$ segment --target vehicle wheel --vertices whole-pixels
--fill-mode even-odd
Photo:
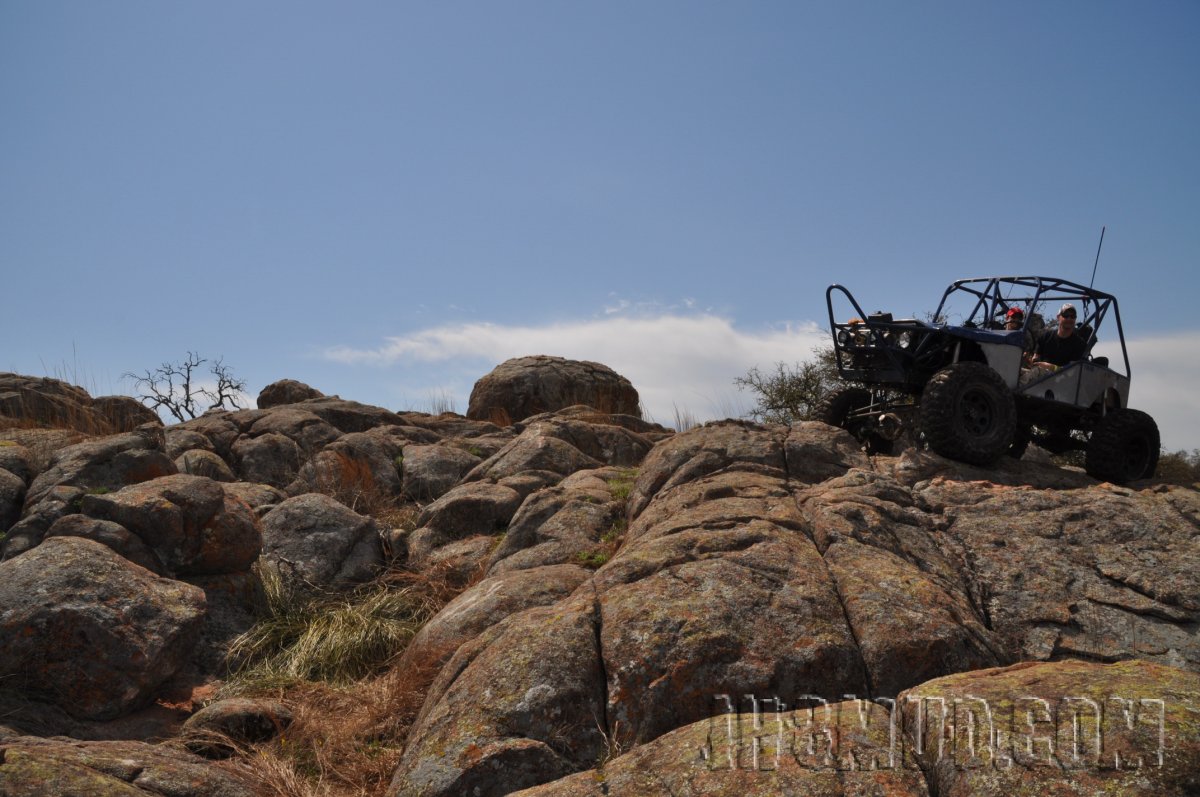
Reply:
[[[854,411],[869,406],[871,399],[870,392],[864,388],[852,387],[843,387],[827,394],[816,404],[813,410],[813,419],[834,426],[845,428],[848,416]]]
[[[1105,416],[1092,434],[1086,449],[1085,468],[1088,474],[1095,478],[1116,483],[1122,483],[1152,476],[1156,468],[1160,450],[1160,437],[1158,427],[1151,416],[1142,411],[1130,409],[1119,409]]]
[[[1008,451],[1013,441],[1016,424],[1015,403],[1011,392],[998,373],[983,363],[964,362],[948,366],[934,375],[927,384],[921,399],[920,422],[922,431],[931,448],[943,456],[978,465],[990,464]]]
[[[813,411],[812,419],[846,429],[864,444],[868,453],[887,455],[891,454],[894,448],[894,442],[867,430],[863,421],[848,421],[850,414],[871,404],[872,398],[869,390],[856,387],[844,387],[827,394],[818,402]]]

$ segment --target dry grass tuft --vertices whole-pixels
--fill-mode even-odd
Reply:
[[[282,797],[337,797],[383,794],[400,757],[406,736],[440,667],[453,651],[431,649],[418,658],[407,656],[403,667],[395,666],[411,637],[432,616],[467,586],[451,567],[432,567],[423,571],[391,570],[351,593],[331,594],[266,573],[264,586],[267,598],[263,620],[235,643],[232,655],[242,663],[217,697],[237,695],[270,697],[286,704],[295,718],[281,738],[240,750],[235,760],[222,764],[250,780],[261,794]]]

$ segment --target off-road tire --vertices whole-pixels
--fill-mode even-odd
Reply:
[[[935,374],[927,384],[921,397],[920,418],[921,431],[932,450],[946,457],[977,465],[991,464],[1010,449],[1016,426],[1016,410],[1013,395],[998,373],[985,364],[977,362],[963,362],[950,365]]]
[[[1104,417],[1093,432],[1086,448],[1085,469],[1088,474],[1099,480],[1120,483],[1151,477],[1156,469],[1160,451],[1160,435],[1157,425],[1151,416],[1142,411],[1126,408],[1115,410]]]
[[[894,447],[894,442],[879,435],[864,430],[863,423],[848,422],[849,415],[854,411],[868,406],[872,400],[871,391],[858,387],[844,387],[826,394],[813,408],[812,419],[845,429],[864,444],[868,453],[890,455]]]
[[[845,428],[848,416],[855,410],[868,406],[871,400],[870,392],[864,388],[852,387],[844,387],[826,394],[814,407],[812,416],[814,420],[823,422],[833,426]]]

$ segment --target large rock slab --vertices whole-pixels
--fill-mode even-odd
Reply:
[[[285,488],[295,479],[300,469],[303,453],[299,445],[292,439],[278,432],[269,432],[256,437],[245,436],[238,438],[231,448],[232,457],[237,473],[241,480],[265,484],[279,488]]]
[[[0,419],[5,417],[43,426],[75,429],[90,434],[106,434],[130,431],[141,424],[152,423],[161,426],[162,422],[155,413],[130,396],[106,396],[93,399],[83,388],[56,379],[34,377],[0,372]]]
[[[163,430],[159,428],[143,427],[134,432],[111,436],[72,445],[57,452],[51,461],[49,468],[35,478],[26,497],[26,512],[40,501],[55,487],[75,487],[87,490],[116,490],[129,485],[176,473],[177,469],[164,450]]]
[[[382,547],[378,526],[372,518],[360,515],[332,498],[322,494],[310,493],[287,499],[262,517],[263,558],[286,572],[294,574],[317,586],[340,585],[365,581],[372,577],[383,564]]]
[[[0,565],[0,675],[34,693],[44,695],[77,717],[109,720],[143,704],[151,698],[155,689],[177,671],[188,655],[206,610],[203,592],[190,585],[161,578],[128,561],[100,543],[75,537],[52,537],[38,547]]]
[[[685,794],[743,797],[750,795],[893,795],[897,797],[1047,795],[1185,795],[1195,793],[1200,765],[1200,679],[1195,674],[1132,660],[1114,665],[1067,661],[974,671],[927,682],[892,700],[823,701],[794,697],[728,696],[714,707],[713,715],[625,753],[616,746],[598,768],[516,793],[522,797],[664,797]]]
[[[786,430],[781,427],[772,430],[744,421],[722,421],[704,425],[674,436],[656,445],[643,461],[631,495],[629,511],[632,518],[638,516],[658,492],[720,470],[730,468],[738,469],[761,468],[786,476],[788,466],[785,452]]]
[[[220,483],[204,477],[179,474],[124,488],[116,493],[87,495],[81,501],[82,513],[91,517],[114,522],[135,534],[153,551],[168,574],[214,574],[246,571],[256,558],[262,546],[262,536],[257,519],[248,505],[225,492]]]
[[[481,461],[480,456],[458,447],[446,445],[411,445],[403,448],[402,490],[405,496],[416,501],[432,501],[438,499],[456,485]]]
[[[46,537],[67,536],[88,539],[101,543],[126,559],[158,575],[164,575],[164,567],[156,554],[137,536],[115,522],[94,518],[83,514],[71,514],[63,517],[56,521],[47,532]]]
[[[131,741],[75,741],[64,738],[0,737],[0,794],[11,797],[255,797],[258,793],[253,784],[179,747]]]
[[[527,429],[496,453],[479,464],[464,477],[464,481],[497,480],[531,471],[548,472],[562,477],[579,470],[599,467],[603,464],[582,452],[574,445],[561,439],[554,427],[538,425]]]
[[[587,361],[578,361],[542,355],[510,359],[477,381],[471,393],[467,418],[488,421],[504,426],[538,414],[582,404],[603,412],[641,416],[637,391],[629,381],[604,365]]]
[[[311,399],[295,406],[308,412],[312,412],[343,433],[364,432],[383,426],[404,426],[405,422],[398,414],[384,408],[342,399],[336,396]]]
[[[609,757],[598,768],[513,794],[522,797],[674,797],[678,795],[703,795],[714,797],[776,797],[780,795],[810,795],[814,797],[929,797],[922,771],[901,756],[903,740],[897,738],[890,714],[883,705],[862,700],[828,703],[810,703],[796,710],[793,703],[731,695],[728,705],[721,700],[711,717],[683,727],[625,753],[617,745],[608,749]]]
[[[324,448],[302,467],[296,480],[286,488],[290,495],[297,495],[307,492],[321,492],[332,496],[357,511],[366,513],[399,500],[401,492],[401,480],[398,465],[404,446],[402,441],[385,434],[367,432],[345,434]]]
[[[310,455],[340,437],[343,433],[314,413],[300,407],[284,406],[263,413],[250,426],[247,434],[252,437],[270,433],[282,434],[295,442],[305,454]]]
[[[437,548],[473,535],[492,535],[505,529],[522,502],[522,495],[508,486],[486,482],[476,482],[458,486],[424,508],[417,519],[418,528],[409,539],[410,564],[420,564]]]
[[[949,676],[922,684],[900,696],[905,734],[934,794],[944,797],[1031,795],[1190,795],[1200,790],[1200,676],[1193,672],[1133,660],[1107,665],[1078,661],[1031,663]]]
[[[942,522],[937,542],[960,563],[984,619],[1024,659],[1041,660],[1076,656],[1101,661],[1139,658],[1200,671],[1200,637],[1195,633],[1200,617],[1200,491],[1168,485],[1142,491],[1092,483],[1084,489],[1050,490],[939,479],[919,484],[914,497]]]
[[[487,578],[466,590],[447,605],[417,633],[407,646],[398,663],[398,668],[406,672],[435,672],[459,647],[508,617],[529,608],[551,604],[569,595],[591,576],[589,571],[576,565],[565,564],[509,572]]]
[[[199,448],[185,451],[173,460],[180,473],[198,476],[202,476],[223,482],[236,482],[236,477],[226,462],[213,452],[206,449]]]
[[[590,597],[554,607],[533,608],[514,616],[460,647],[434,683],[387,795],[394,797],[468,794],[489,797],[565,776],[579,767],[575,760],[595,760],[604,746],[598,718],[603,717],[604,679],[597,648],[596,618]],[[487,709],[478,708],[481,695]]]
[[[614,500],[603,478],[595,478],[595,485],[584,479],[577,480],[583,486],[571,487],[560,485],[539,490],[527,497],[512,519],[504,537],[491,555],[488,572],[492,575],[515,570],[586,561],[589,554],[599,550],[602,545],[615,541],[624,531],[624,502]],[[615,469],[602,469],[574,474],[579,476],[585,473],[615,475]]]

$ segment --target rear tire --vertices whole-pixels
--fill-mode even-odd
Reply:
[[[985,364],[977,362],[961,362],[946,367],[934,375],[926,385],[921,401],[920,416],[921,430],[931,449],[943,456],[976,465],[989,465],[1011,449],[1016,427],[1016,410],[1013,395],[998,373]]]
[[[1092,434],[1086,449],[1085,470],[1094,478],[1115,483],[1122,483],[1151,477],[1156,469],[1160,450],[1160,437],[1158,428],[1152,417],[1144,412],[1127,408],[1116,410],[1106,415]]]

